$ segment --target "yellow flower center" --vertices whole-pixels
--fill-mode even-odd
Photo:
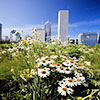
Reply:
[[[77,79],[77,81],[80,81],[80,79]]]
[[[45,63],[45,60],[42,60],[43,63]]]
[[[71,82],[74,80],[70,79],[67,81]]]
[[[66,91],[68,89],[65,87],[64,86],[63,91]]]
[[[60,64],[58,63],[55,65],[60,66]]]
[[[62,70],[65,68],[61,67],[59,68]]]
[[[44,74],[47,72],[45,71],[40,72],[43,74]]]

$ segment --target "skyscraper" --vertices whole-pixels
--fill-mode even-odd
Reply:
[[[46,21],[44,25],[45,33],[45,41],[48,42],[51,40],[51,25],[49,21],[47,21],[47,23]]]
[[[0,24],[0,40],[2,40],[2,24]]]
[[[59,10],[58,17],[58,40],[61,40],[61,42],[68,42],[68,11],[66,10],[61,10],[60,12]]]
[[[98,44],[100,44],[100,27],[99,30],[99,35]]]

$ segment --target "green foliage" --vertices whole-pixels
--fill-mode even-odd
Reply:
[[[75,99],[76,100],[85,100],[85,99],[81,99],[86,97],[86,99],[87,100],[92,100],[96,98],[98,100],[99,100],[100,96],[100,91],[98,90],[97,92],[97,89],[100,89],[100,45],[97,45],[93,47],[82,45],[66,45],[54,44],[50,43],[50,44],[34,41],[36,42],[29,43],[26,45],[27,44],[22,44],[21,46],[17,44],[0,44],[0,99],[3,100],[27,100],[59,100],[59,98],[63,98],[60,100],[66,100],[66,98],[61,96],[56,92],[55,91],[57,88],[57,80],[59,75],[55,76],[49,77],[48,78],[50,79],[46,80],[49,85],[48,84],[48,89],[43,87],[47,86],[46,82],[45,85],[42,80],[37,76],[36,76],[32,79],[30,79],[26,77],[26,81],[24,80],[20,77],[20,73],[25,69],[29,69],[29,70],[36,67],[35,65],[36,63],[36,59],[41,56],[46,55],[51,56],[49,55],[55,54],[59,55],[64,54],[64,55],[74,57],[81,58],[81,56],[85,57],[80,60],[82,62],[87,61],[91,62],[91,65],[89,66],[85,65],[86,69],[82,70],[84,71],[84,75],[87,79],[89,83],[89,88],[85,88],[81,87],[81,92],[80,94],[78,90],[73,96],[69,95],[67,100]],[[13,47],[17,48],[11,52],[7,50],[10,48],[13,49]],[[6,51],[6,53],[2,54],[2,51]],[[51,80],[55,80],[54,79],[56,80],[51,83]],[[56,60],[60,62],[60,59]],[[27,87],[24,86],[27,84]],[[13,69],[12,71],[11,73],[11,69]],[[15,52],[15,57],[14,55]]]

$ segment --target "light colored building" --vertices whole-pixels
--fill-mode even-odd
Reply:
[[[64,42],[68,42],[68,10],[62,10],[58,12],[58,40],[59,40],[63,43]]]
[[[47,21],[47,23],[46,21],[44,25],[45,33],[45,41],[48,42],[51,40],[51,25],[49,21]]]
[[[16,43],[20,40],[21,36],[20,38],[20,33],[15,30],[12,30],[10,33],[10,42],[14,42]]]
[[[91,32],[85,33],[86,32],[79,34],[78,39],[78,44],[84,44],[88,45],[93,46],[97,44],[97,33],[89,33]]]
[[[32,32],[33,32],[34,39],[38,38],[40,40],[43,42],[45,42],[45,29],[39,28],[33,28]]]
[[[8,39],[8,36],[2,36],[2,40],[5,41],[9,40]]]
[[[2,40],[2,24],[0,24],[0,40]]]

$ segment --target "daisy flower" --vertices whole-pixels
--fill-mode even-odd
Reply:
[[[82,81],[82,85],[85,87],[88,87],[88,82],[84,81]]]
[[[79,73],[76,77],[80,79],[81,81],[85,80],[85,78],[82,74],[81,72],[80,75]]]
[[[66,61],[68,62],[63,62],[63,65],[67,66],[71,66],[70,62]]]
[[[59,56],[55,55],[51,55],[50,58],[57,58]]]
[[[46,62],[48,64],[50,64],[54,62],[53,60],[47,59]]]
[[[61,86],[63,87],[58,87],[58,90],[57,90],[62,96],[66,96],[67,91],[67,87],[65,86]]]
[[[36,62],[40,62],[45,59],[41,59],[43,58],[41,57],[37,59]]]
[[[43,78],[49,76],[50,75],[50,71],[43,69],[38,69],[38,75]]]
[[[31,74],[32,75],[36,75],[38,71],[38,69],[31,69],[30,75]]]
[[[84,69],[84,66],[81,64],[79,64],[75,66],[75,68],[80,69]]]
[[[48,66],[52,67],[55,67],[55,64],[53,63]]]
[[[66,82],[65,82],[62,80],[61,82],[60,80],[58,84],[62,87],[62,86],[66,86]]]
[[[57,69],[53,68],[52,67],[51,72],[55,72],[56,70]]]
[[[57,68],[63,66],[61,64],[57,63],[56,66]]]
[[[64,68],[64,73],[66,74],[70,74],[71,72],[72,71],[68,68]]]
[[[44,60],[48,58],[48,56],[43,56],[42,59]]]
[[[47,64],[46,60],[42,60],[39,64],[43,66],[46,66]]]
[[[67,93],[69,94],[73,94],[74,90],[70,88],[67,88]]]
[[[57,67],[56,71],[60,73],[64,73],[64,67]]]
[[[74,86],[73,79],[71,78],[66,78],[62,80],[65,81],[67,86],[72,87]]]

